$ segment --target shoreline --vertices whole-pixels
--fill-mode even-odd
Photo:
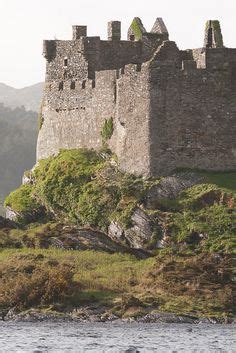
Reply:
[[[99,313],[97,311],[87,307],[75,309],[67,313],[52,311],[47,312],[37,309],[31,309],[17,313],[12,309],[0,318],[0,322],[55,322],[57,323],[64,322],[85,323],[83,324],[92,323],[130,323],[149,324],[153,323],[176,324],[236,324],[236,316],[222,318],[210,317],[199,317],[188,314],[176,314],[168,312],[160,312],[150,313],[136,317],[132,316],[123,318],[116,315],[105,312]]]

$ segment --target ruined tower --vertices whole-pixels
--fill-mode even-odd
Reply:
[[[43,52],[46,62],[46,77],[41,116],[42,125],[39,133],[37,151],[37,159],[41,159],[58,153],[59,149],[87,147],[99,150],[105,142],[117,156],[121,169],[138,175],[155,176],[166,174],[178,168],[196,168],[210,170],[236,170],[236,50],[224,47],[219,21],[207,21],[203,47],[189,50],[179,50],[175,42],[169,40],[169,33],[162,19],[158,17],[149,33],[139,18],[134,18],[128,31],[127,40],[121,40],[121,23],[117,21],[108,22],[108,40],[102,40],[98,37],[88,37],[86,26],[73,26],[72,40],[64,41],[58,40],[44,41]],[[105,141],[102,132],[107,121],[113,129]]]

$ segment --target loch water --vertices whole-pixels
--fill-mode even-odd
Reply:
[[[146,352],[236,352],[236,342],[235,331],[236,325],[200,324],[195,325],[185,324],[149,324],[127,323],[96,323],[92,324],[88,323],[83,324],[72,322],[62,323],[38,322],[34,323],[10,322],[1,322],[0,323],[0,353],[23,352],[32,352],[36,353],[45,352],[61,352],[65,353],[70,352],[130,352],[128,353]]]

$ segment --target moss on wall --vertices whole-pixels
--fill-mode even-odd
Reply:
[[[43,106],[43,102],[40,107],[39,113],[38,116],[38,129],[40,130],[42,128],[44,121],[43,115],[42,112]]]
[[[211,27],[213,31],[213,37],[215,41],[215,44],[216,48],[219,48],[224,46],[223,42],[223,38],[221,30],[220,23],[218,20],[215,20],[211,21],[207,21],[206,23],[205,32],[206,30],[206,34],[210,28]]]
[[[135,36],[135,40],[140,40],[142,37],[143,33],[146,33],[146,29],[145,29],[141,20],[139,17],[135,17],[132,22],[129,30],[129,34],[133,34]]]
[[[112,117],[110,118],[105,120],[105,121],[102,127],[101,134],[103,142],[104,143],[106,143],[112,136],[114,128],[113,125],[113,119]]]
[[[216,47],[223,47],[223,38],[221,30],[220,23],[218,20],[214,20],[213,22],[212,20],[212,26],[214,34],[215,41]]]

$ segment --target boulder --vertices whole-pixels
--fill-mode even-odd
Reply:
[[[142,210],[140,208],[136,208],[131,217],[131,220],[133,225],[131,228],[125,229],[119,222],[113,221],[110,225],[108,230],[108,234],[110,238],[119,243],[122,243],[132,248],[137,249],[144,249],[151,240],[153,235],[153,226],[151,218]]]

